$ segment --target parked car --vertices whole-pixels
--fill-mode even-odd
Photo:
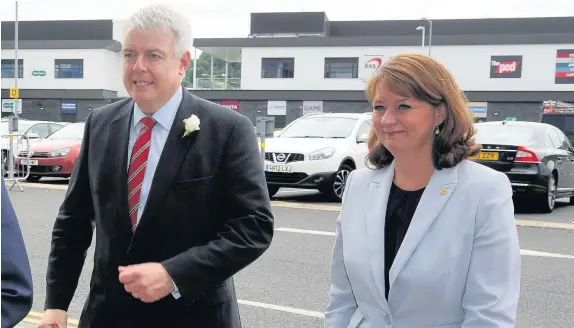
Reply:
[[[570,197],[570,204],[574,204],[574,147],[563,132],[549,124],[534,122],[510,121],[490,122],[476,123],[476,142],[483,145],[481,153],[472,159],[477,162],[506,174],[510,180],[516,200],[529,202],[535,205],[542,212],[549,213],[554,210],[556,199]]]
[[[16,133],[25,135],[27,139],[20,137],[15,138],[13,144],[13,154],[18,154],[23,149],[29,149],[27,142],[30,141],[30,144],[43,139],[47,137],[47,136],[65,126],[65,123],[45,121],[37,121],[22,119],[18,119],[18,129]],[[7,157],[10,147],[10,139],[4,136],[10,135],[9,126],[9,119],[2,119],[1,122],[2,148],[1,150],[2,154],[2,164],[5,173],[7,170]]]
[[[541,122],[549,124],[554,126],[561,130],[568,138],[571,143],[574,144],[574,107],[571,107],[566,110],[552,110],[546,111],[542,114],[541,118]]]
[[[46,138],[32,145],[29,152],[24,151],[20,152],[16,158],[16,163],[21,170],[26,170],[26,165],[30,165],[30,174],[27,180],[31,182],[37,182],[43,177],[70,177],[81,147],[85,123],[72,123],[67,125],[50,135]]]
[[[371,113],[366,114],[356,113],[313,113],[299,118],[287,125],[278,136],[266,139],[265,152],[265,169],[268,189],[271,196],[275,195],[281,187],[308,189],[316,189],[328,195],[336,200],[341,200],[348,175],[351,171],[365,166],[366,157],[368,153],[366,142],[371,126]]]

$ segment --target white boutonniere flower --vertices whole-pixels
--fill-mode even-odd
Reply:
[[[200,129],[200,122],[199,118],[195,115],[193,115],[188,118],[183,120],[183,121],[185,125],[185,131],[182,137],[182,138],[185,137],[195,131],[201,130]]]

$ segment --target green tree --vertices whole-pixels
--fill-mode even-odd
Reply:
[[[209,79],[211,71],[211,56],[203,51],[197,60],[197,78]],[[214,57],[214,67],[213,72],[214,78],[219,79],[225,78],[225,61],[218,58]],[[241,63],[228,63],[228,78],[241,78]],[[190,66],[186,73],[183,83],[185,87],[193,87],[193,58],[190,65]]]

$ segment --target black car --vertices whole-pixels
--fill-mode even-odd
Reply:
[[[549,124],[554,126],[561,130],[565,134],[572,144],[574,144],[574,109],[569,112],[546,112],[542,114],[541,118],[541,122]]]
[[[527,201],[542,212],[549,213],[553,211],[556,199],[570,197],[570,204],[574,204],[574,147],[562,131],[554,126],[545,123],[514,121],[476,122],[476,143],[482,145],[482,151],[476,156],[472,160],[506,174],[511,182],[514,193],[515,199]]]

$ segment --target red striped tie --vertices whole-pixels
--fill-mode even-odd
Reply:
[[[152,117],[146,117],[141,120],[142,125],[135,143],[131,156],[128,175],[128,195],[129,215],[131,219],[133,230],[135,230],[137,223],[137,218],[139,206],[141,190],[143,183],[150,149],[151,141],[152,129],[156,122]]]

